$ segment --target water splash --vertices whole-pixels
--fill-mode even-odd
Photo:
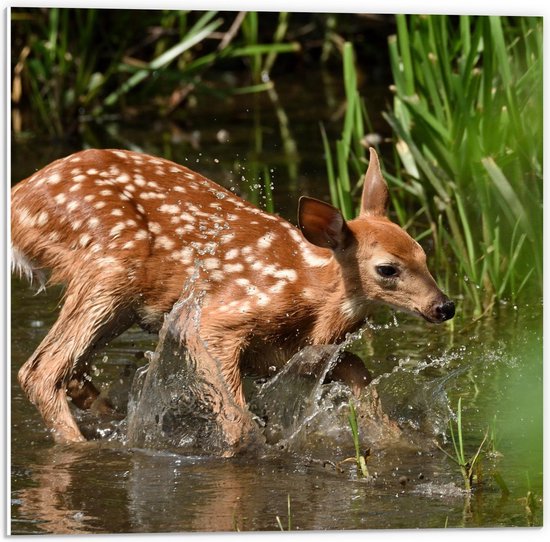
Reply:
[[[194,280],[189,280],[187,290],[166,319],[159,336],[159,344],[147,367],[138,372],[134,381],[129,403],[126,438],[129,446],[163,449],[175,449],[183,453],[202,453],[229,456],[244,448],[253,448],[263,440],[250,412],[236,404],[225,383],[219,362],[210,355],[198,332],[200,326],[201,306],[204,292],[195,293]]]
[[[202,299],[206,292],[196,291],[195,284],[201,273],[205,272],[198,256],[193,277],[189,281],[180,300],[167,318],[160,335],[159,347],[150,358],[149,366],[136,374],[129,407],[127,439],[131,446],[176,449],[180,452],[230,455],[237,450],[255,448],[264,441],[273,449],[283,449],[295,452],[330,450],[349,447],[352,443],[348,421],[349,401],[354,401],[363,445],[378,448],[405,444],[424,449],[433,447],[434,439],[444,434],[452,414],[446,392],[460,376],[469,369],[474,361],[468,359],[467,347],[463,345],[437,355],[427,355],[419,361],[406,356],[396,360],[396,366],[378,375],[357,398],[347,386],[339,382],[327,382],[327,377],[344,354],[363,334],[364,330],[349,335],[341,345],[308,346],[292,357],[280,371],[267,381],[252,386],[247,398],[250,410],[238,407],[227,389],[219,362],[211,356],[199,335]],[[365,323],[365,330],[391,330],[400,326],[395,318],[388,323],[381,324]]]

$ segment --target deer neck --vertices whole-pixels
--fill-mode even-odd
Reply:
[[[351,281],[347,279],[341,265],[333,255],[328,264],[311,272],[309,281],[313,300],[313,310],[316,317],[308,340],[313,344],[324,344],[342,341],[347,333],[354,331],[359,328],[365,318],[369,301],[365,293],[361,289],[358,281]],[[327,253],[326,249],[317,249]]]

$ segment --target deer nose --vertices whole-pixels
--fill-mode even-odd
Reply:
[[[446,298],[442,303],[435,307],[435,312],[439,321],[441,322],[449,320],[453,318],[455,314],[455,306],[454,302]]]

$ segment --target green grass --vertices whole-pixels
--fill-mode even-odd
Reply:
[[[291,531],[292,529],[291,503],[290,494],[287,494],[287,531]],[[280,531],[284,532],[285,530],[280,518],[277,514],[276,519],[277,523],[280,530]]]
[[[470,457],[466,456],[463,436],[462,413],[462,398],[459,398],[457,407],[456,422],[449,421],[449,428],[451,436],[451,440],[453,445],[454,455],[450,454],[442,448],[439,449],[459,467],[463,480],[465,490],[470,491],[475,486],[476,478],[476,471],[479,465],[488,435],[487,431],[475,453]],[[456,433],[454,426],[456,424]]]
[[[453,296],[460,294],[466,299],[466,309],[478,315],[489,309],[496,300],[508,299],[515,303],[525,288],[541,295],[542,289],[542,18],[419,16],[397,15],[397,35],[390,36],[388,44],[393,78],[393,105],[384,115],[394,134],[394,156],[382,153],[387,166],[384,172],[389,183],[393,209],[399,223],[420,240],[429,241],[440,281]],[[344,84],[347,108],[340,138],[333,150],[321,126],[331,199],[348,219],[354,217],[363,174],[367,164],[364,134],[371,129],[366,107],[359,93],[352,44],[345,43],[342,56]]]
[[[480,313],[497,299],[508,298],[514,302],[527,285],[541,292],[542,274],[542,18],[531,18],[420,16],[397,16],[397,35],[389,38],[395,96],[392,109],[384,115],[395,133],[398,160],[396,177],[415,197],[429,226],[439,268],[457,269],[460,291],[472,301],[476,312]]]
[[[51,136],[59,137],[74,134],[84,118],[100,119],[114,113],[119,115],[134,104],[149,104],[157,115],[170,115],[190,94],[205,92],[222,100],[233,94],[262,92],[273,88],[269,73],[280,54],[298,52],[300,47],[299,43],[286,40],[289,14],[280,14],[271,42],[260,43],[259,18],[257,12],[237,13],[174,11],[133,11],[82,9],[31,9],[13,8],[11,22],[15,45],[13,49],[14,85],[15,134],[31,129],[47,131]],[[253,84],[243,86],[228,84],[223,87],[211,85],[206,75],[212,67],[229,66],[235,67],[235,63],[249,64]],[[23,117],[20,112],[29,110],[32,115]]]
[[[359,432],[357,418],[355,408],[351,399],[349,402],[349,407],[348,420],[351,431],[356,455],[355,454],[355,459],[358,471],[363,477],[368,478],[369,474],[366,462],[365,455],[361,451]]]
[[[332,201],[335,206],[339,207],[342,213],[347,220],[355,218],[357,209],[355,197],[360,187],[367,164],[366,154],[367,148],[362,144],[368,122],[366,109],[357,89],[357,75],[353,47],[351,43],[346,42],[343,49],[343,72],[345,95],[347,106],[341,136],[336,143],[334,153],[331,148],[324,127],[321,126],[329,186]]]

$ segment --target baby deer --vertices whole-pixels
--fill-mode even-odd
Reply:
[[[454,305],[437,286],[426,265],[426,255],[418,243],[386,217],[389,195],[375,151],[371,149],[358,218],[346,222],[337,207],[305,196],[299,200],[299,229],[278,216],[266,213],[199,174],[167,160],[122,150],[86,150],[53,162],[11,189],[12,268],[45,288],[45,269],[51,269],[50,283],[65,283],[64,304],[53,327],[18,373],[21,386],[59,442],[84,440],[69,408],[66,395],[81,409],[89,408],[100,394],[86,374],[92,353],[135,323],[150,331],[158,331],[197,265],[202,269],[196,287],[204,293],[199,332],[211,356],[219,361],[223,377],[236,404],[244,406],[241,369],[264,374],[269,366],[280,367],[299,347],[337,342],[364,322],[368,305],[379,302],[419,315],[436,324],[454,316]]]

